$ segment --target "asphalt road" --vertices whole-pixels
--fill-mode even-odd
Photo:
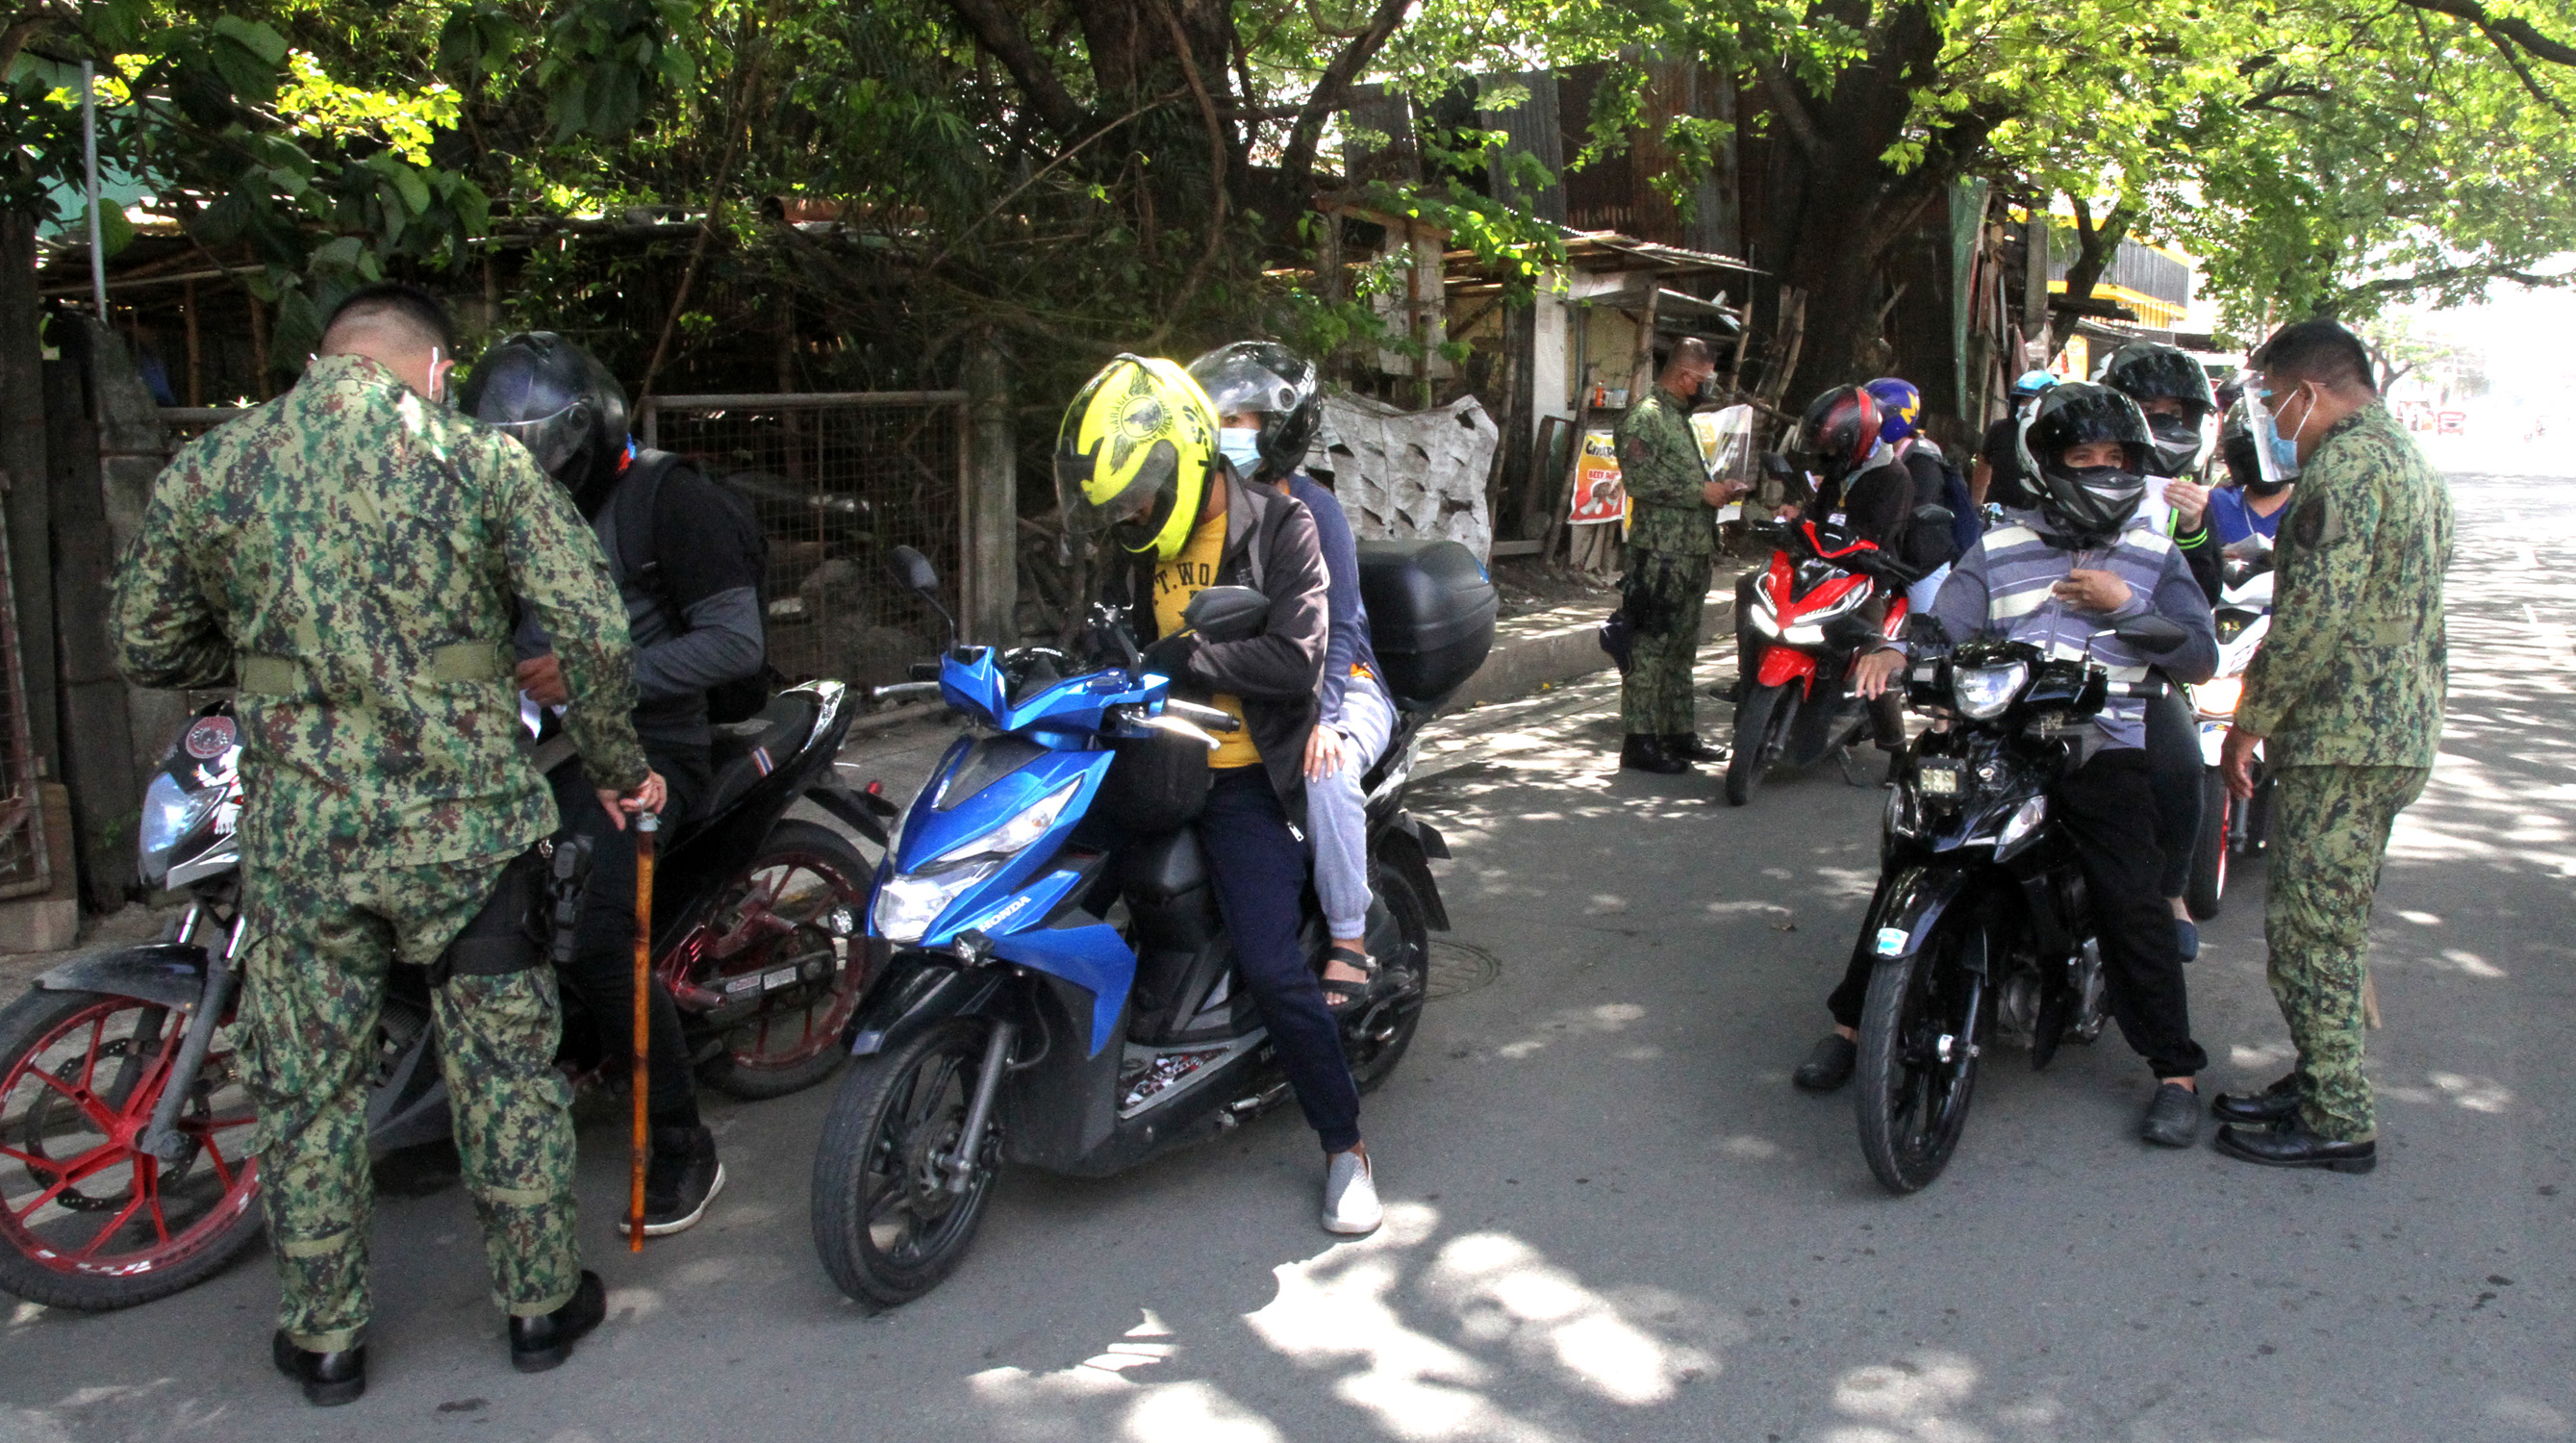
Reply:
[[[1641,781],[1611,769],[1612,693],[1598,682],[1464,718],[1419,802],[1457,847],[1442,881],[1457,924],[1415,1052],[1366,1110],[1391,1216],[1379,1237],[1336,1243],[1312,1221],[1321,1163],[1293,1111],[1107,1182],[1010,1175],[962,1271],[928,1299],[874,1316],[840,1298],[813,1259],[805,1199],[812,1138],[829,1092],[714,1112],[734,1182],[705,1227],[632,1258],[613,1243],[624,1152],[613,1127],[584,1133],[585,1237],[612,1290],[612,1320],[563,1370],[531,1379],[508,1371],[466,1198],[452,1184],[379,1204],[371,1393],[356,1407],[315,1413],[265,1363],[275,1284],[258,1256],[185,1296],[95,1318],[0,1303],[0,1436],[15,1439],[965,1439],[1244,1443],[1266,1440],[2283,1440],[2555,1438],[2576,1427],[2576,1137],[2567,888],[2576,866],[2568,624],[2576,624],[2576,508],[2565,481],[2458,477],[2451,730],[2432,790],[2402,821],[2380,901],[2375,962],[2388,1027],[2369,1039],[2383,1110],[2382,1167],[2368,1178],[2253,1170],[2208,1152],[2150,1152],[2132,1135],[2149,1077],[2113,1034],[2034,1075],[2014,1053],[1993,1058],[1950,1173],[1917,1197],[1882,1194],[1858,1155],[1849,1101],[1789,1089],[1874,877],[1878,793],[1827,773],[1774,782],[1746,811],[1724,807],[1714,777]],[[2263,1083],[2283,1068],[2283,1032],[2261,975],[2259,866],[2242,875],[2190,979],[2216,1086]]]

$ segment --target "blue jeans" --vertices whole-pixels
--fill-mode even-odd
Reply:
[[[1387,746],[1395,721],[1393,705],[1376,681],[1356,678],[1345,693],[1339,720],[1328,724],[1349,740],[1349,751],[1343,766],[1331,776],[1307,781],[1307,824],[1314,855],[1314,882],[1331,937],[1349,941],[1362,937],[1371,896],[1364,778]]]
[[[1217,771],[1198,825],[1223,921],[1234,944],[1238,969],[1253,998],[1302,1112],[1329,1154],[1348,1150],[1359,1142],[1357,1089],[1315,970],[1300,943],[1307,858],[1262,765]]]

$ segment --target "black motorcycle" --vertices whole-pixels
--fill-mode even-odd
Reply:
[[[1856,1109],[1861,1145],[1873,1173],[1891,1192],[1912,1193],[1938,1178],[1961,1137],[1983,1052],[1997,1041],[2028,1049],[2033,1069],[2045,1067],[2064,1041],[2095,1041],[2108,1016],[2097,924],[2073,841],[2051,810],[2049,789],[2076,766],[2092,719],[2111,699],[2157,683],[2112,683],[2104,669],[2085,661],[2053,660],[2026,643],[1981,638],[1912,662],[1905,676],[1909,702],[1936,719],[1913,745],[1884,811],[1882,873],[1855,946],[1873,970],[1858,1034]],[[2174,623],[2149,615],[2122,624],[2116,634],[2151,647],[2180,640]],[[1925,620],[1915,634],[1938,640],[1937,624]]]
[[[0,1289],[49,1306],[105,1311],[179,1292],[215,1273],[260,1232],[252,1107],[241,1081],[233,1017],[240,993],[239,735],[227,701],[200,710],[148,786],[138,838],[145,881],[192,897],[162,941],[95,952],[51,970],[0,1016]],[[666,842],[656,873],[654,956],[679,1005],[702,1080],[740,1098],[775,1097],[825,1080],[844,1060],[848,1027],[868,979],[859,932],[870,865],[838,831],[783,814],[808,799],[882,846],[890,802],[843,788],[832,765],[853,716],[841,683],[821,682],[781,692],[757,718],[716,728],[714,779],[703,818]],[[395,968],[381,1015],[368,1111],[370,1145],[377,1154],[446,1137],[451,1120],[431,1037],[430,995],[420,968]],[[565,1067],[578,1074],[596,1066],[595,1030],[567,1012]]]
[[[1194,819],[1208,789],[1207,751],[1234,717],[1169,696],[1167,679],[1143,668],[1122,615],[1103,607],[1094,624],[1101,665],[1066,676],[1052,650],[952,647],[941,664],[941,694],[973,722],[908,809],[878,877],[869,912],[869,945],[887,959],[816,1152],[811,1220],[822,1263],[845,1294],[881,1307],[927,1293],[961,1262],[1005,1162],[1087,1177],[1117,1173],[1177,1146],[1213,1137],[1288,1100],[1290,1092],[1250,993],[1240,985]],[[1362,1092],[1385,1080],[1410,1046],[1427,992],[1430,931],[1449,925],[1427,862],[1448,853],[1437,833],[1404,810],[1422,726],[1482,660],[1492,635],[1496,593],[1472,554],[1454,543],[1363,543],[1361,565],[1379,663],[1402,720],[1385,755],[1365,778],[1373,898],[1364,936],[1383,973],[1371,1002],[1341,1023],[1342,1042]],[[1268,601],[1247,587],[1209,587],[1192,599],[1184,625],[1217,643],[1257,635]],[[1320,970],[1328,939],[1310,894],[1302,941]],[[927,596],[937,580],[916,554],[912,583]]]

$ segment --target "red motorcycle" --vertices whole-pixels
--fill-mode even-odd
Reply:
[[[1724,790],[1731,805],[1746,805],[1768,768],[1781,762],[1802,769],[1834,755],[1850,775],[1848,747],[1868,725],[1866,705],[1846,691],[1847,671],[1863,647],[1900,635],[1907,607],[1902,588],[1913,579],[1899,562],[1872,543],[1829,521],[1770,522],[1750,529],[1776,544],[1768,572],[1755,583],[1748,619],[1755,644],[1739,661],[1742,681]],[[1864,610],[1881,588],[1889,598],[1882,626],[1873,626]]]

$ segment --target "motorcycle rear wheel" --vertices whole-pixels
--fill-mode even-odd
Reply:
[[[1956,1149],[1973,1094],[1982,1040],[1982,977],[1960,961],[1964,947],[1984,940],[1973,918],[1946,919],[1916,953],[1876,963],[1858,1031],[1856,1110],[1862,1150],[1875,1177],[1892,1192],[1906,1195],[1937,1179]],[[1939,1055],[1944,1037],[1953,1051],[1947,1061]]]
[[[1730,805],[1747,805],[1764,777],[1773,739],[1795,716],[1794,704],[1784,713],[1781,705],[1788,695],[1788,687],[1755,684],[1746,689],[1744,701],[1737,708],[1732,749],[1725,777],[1725,792]]]
[[[2231,809],[2237,805],[2225,786],[2223,774],[2217,767],[2205,769],[2200,821],[2185,898],[2187,908],[2195,921],[2207,921],[2220,915],[2227,879]]]
[[[716,916],[721,928],[709,952],[719,954],[692,979],[718,992],[733,978],[755,978],[784,966],[823,971],[822,977],[790,984],[764,996],[759,1012],[725,1030],[724,1048],[700,1068],[700,1080],[731,1097],[755,1101],[782,1097],[818,1084],[832,1075],[846,1059],[845,1034],[868,981],[860,929],[872,869],[839,833],[810,822],[786,819],[776,826]],[[846,909],[847,921],[836,934],[828,923],[835,908]]]
[[[1429,952],[1428,909],[1406,876],[1382,864],[1374,868],[1374,885],[1387,910],[1395,945],[1390,954],[1381,954],[1376,959],[1391,988],[1388,996],[1346,1028],[1343,1041],[1358,1091],[1364,1094],[1374,1090],[1395,1070],[1410,1046],[1419,1025],[1427,991]],[[1373,950],[1380,944],[1372,937]]]
[[[253,1117],[230,1040],[219,1033],[181,1111],[177,1127],[191,1145],[184,1161],[169,1165],[135,1146],[167,1086],[183,1023],[177,1013],[141,999],[89,992],[34,991],[0,1013],[0,1245],[0,1289],[47,1306],[95,1312],[134,1306],[187,1289],[225,1267],[255,1242],[262,1228],[256,1160],[250,1151]]]
[[[981,1221],[999,1165],[998,1122],[978,1142],[966,1192],[947,1192],[943,1162],[958,1146],[984,1051],[986,1024],[953,1018],[887,1054],[859,1059],[843,1078],[818,1140],[812,1184],[811,1221],[818,1254],[836,1285],[852,1299],[878,1307],[894,1307],[928,1293],[960,1264]]]

